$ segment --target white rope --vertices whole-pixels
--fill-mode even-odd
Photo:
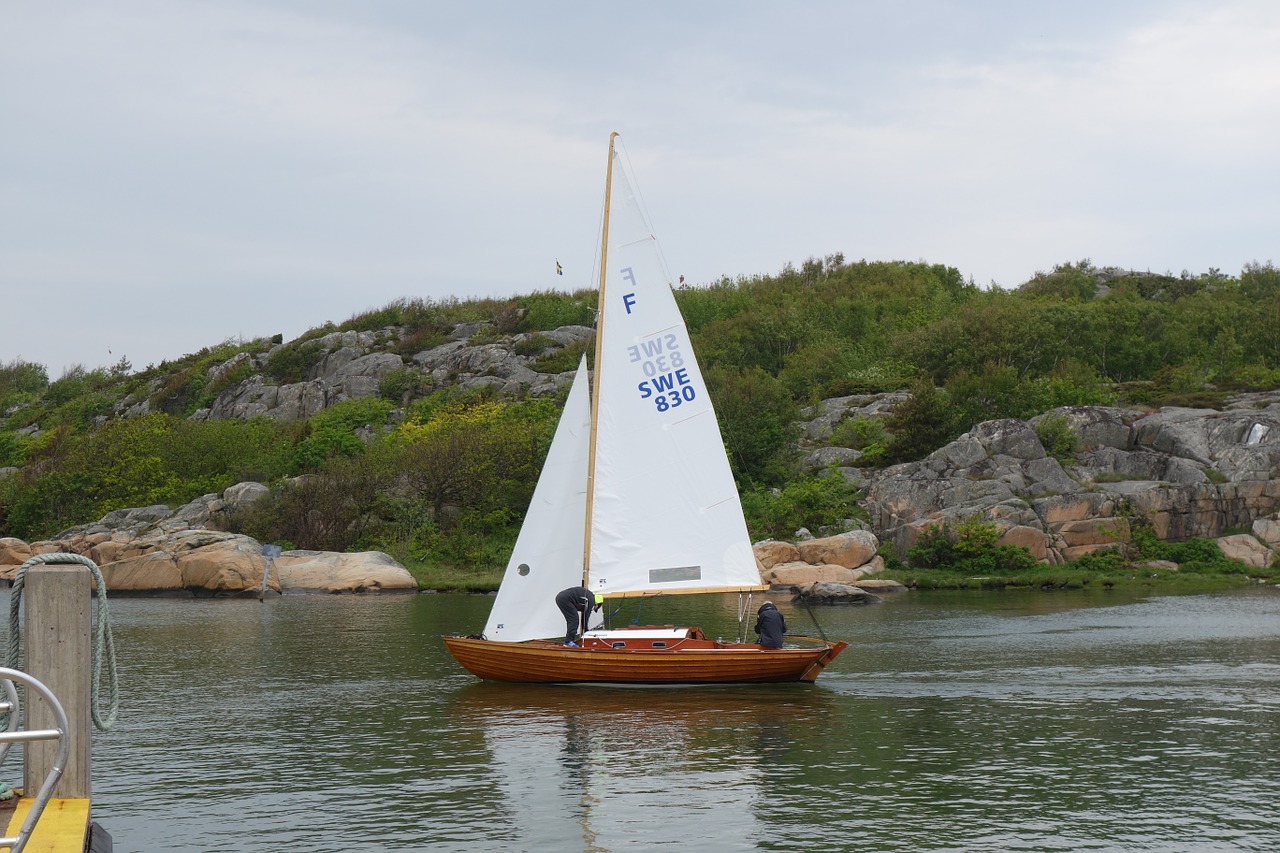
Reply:
[[[21,670],[23,661],[22,636],[19,623],[21,597],[27,569],[35,565],[54,563],[80,563],[89,569],[96,585],[98,602],[94,625],[95,640],[92,652],[91,715],[95,726],[102,731],[109,730],[116,720],[119,700],[116,654],[110,623],[105,582],[98,566],[90,558],[70,553],[53,553],[34,556],[20,566],[13,582],[11,594],[8,642],[4,666]],[[108,680],[105,687],[107,708],[104,716],[101,677],[104,660],[108,669]]]
[[[739,642],[745,643],[747,638],[747,630],[746,621],[747,615],[750,611],[752,599],[752,593],[740,593],[739,592],[738,604]]]

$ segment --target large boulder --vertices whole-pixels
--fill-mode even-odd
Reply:
[[[286,551],[274,560],[279,576],[282,591],[297,590],[321,590],[329,592],[357,592],[387,590],[416,591],[417,583],[405,568],[384,552],[339,553],[304,550]]]
[[[763,579],[773,588],[797,588],[820,582],[852,584],[868,573],[860,569],[852,569],[834,565],[815,565],[804,562],[781,564],[765,573]]]
[[[1219,548],[1227,558],[1243,563],[1248,566],[1263,568],[1270,566],[1275,558],[1275,553],[1269,548],[1250,534],[1235,534],[1230,536],[1220,537],[1217,541]]]
[[[214,541],[195,548],[184,549],[177,554],[175,560],[185,589],[201,593],[206,591],[222,594],[248,593],[261,590],[268,562],[262,554],[262,546],[250,537],[230,536],[226,539]],[[278,592],[282,589],[278,578],[268,577],[267,589]]]
[[[19,566],[33,556],[31,546],[22,540],[10,537],[2,537],[0,541],[0,566]]]
[[[186,589],[181,572],[172,554],[165,551],[153,551],[99,565],[108,593],[127,592],[181,591]]]
[[[800,557],[799,549],[792,543],[775,540],[767,540],[753,545],[753,551],[760,567],[765,570],[771,569],[780,564],[799,561]]]
[[[875,556],[879,543],[875,535],[868,531],[856,530],[834,536],[799,542],[796,546],[801,560],[813,564],[827,564],[854,569],[867,563]]]
[[[773,589],[795,591],[816,583],[854,584],[866,576],[884,571],[884,560],[876,553],[879,543],[874,534],[864,530],[855,530],[843,534],[793,543],[771,540],[755,544],[754,549],[762,583],[769,585]]]
[[[791,601],[798,603],[830,605],[841,604],[858,604],[862,605],[878,603],[881,599],[865,589],[848,584],[824,582],[817,582],[807,585],[796,592]]]

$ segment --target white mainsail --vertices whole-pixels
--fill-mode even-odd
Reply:
[[[611,204],[604,289],[598,322],[597,441],[588,586],[606,594],[760,589],[760,579],[716,417],[652,233],[617,154],[613,151]]]
[[[529,639],[563,636],[565,622],[553,599],[560,590],[581,584],[583,557],[590,407],[585,356],[575,377],[529,507],[484,630],[487,639],[518,642]]]

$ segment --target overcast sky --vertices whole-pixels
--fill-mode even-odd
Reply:
[[[1012,287],[1067,260],[1165,272],[1239,271],[1244,263],[1280,259],[1280,4],[1271,0],[1007,2],[904,0],[876,2],[431,2],[427,0],[45,0],[0,2],[0,365],[18,358],[45,364],[54,380],[70,365],[109,366],[126,357],[136,370],[229,340],[302,332],[407,297],[442,299],[592,288],[608,133],[618,130],[673,276],[695,283],[767,273],[840,251],[848,260],[921,260],[953,266],[978,284]]]

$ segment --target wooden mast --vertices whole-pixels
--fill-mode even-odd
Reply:
[[[601,254],[599,276],[595,351],[590,412],[589,446],[582,574],[582,585],[589,588],[589,575],[592,539],[592,521],[596,464],[598,421],[599,417],[598,404],[600,396],[606,287],[612,175],[614,159],[614,145],[618,132],[610,132],[601,241]]]

